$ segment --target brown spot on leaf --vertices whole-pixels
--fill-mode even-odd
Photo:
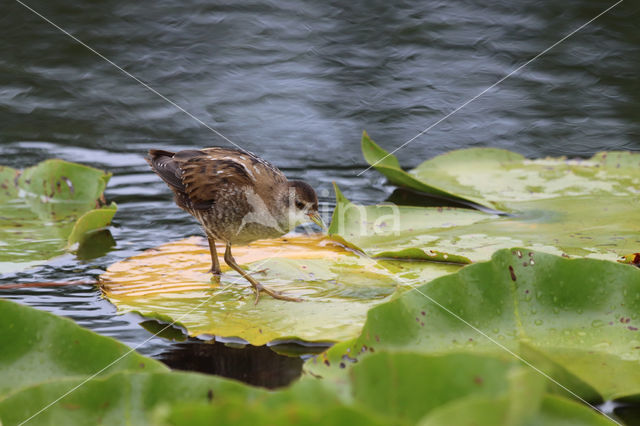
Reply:
[[[62,404],[62,405],[65,409],[72,410],[76,410],[80,408],[81,408],[81,406],[77,404],[67,403]]]
[[[515,272],[512,266],[510,264],[509,266],[509,270],[512,281],[516,282],[516,277]]]

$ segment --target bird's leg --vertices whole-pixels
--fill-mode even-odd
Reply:
[[[224,258],[225,262],[232,268],[242,275],[245,279],[251,283],[256,294],[255,304],[257,304],[260,296],[260,292],[264,292],[276,299],[299,302],[303,299],[286,296],[281,293],[265,287],[257,281],[238,265],[232,255],[231,250],[231,244],[227,242]]]
[[[212,273],[215,276],[220,277],[221,273],[220,265],[215,245],[215,241],[212,237],[208,236],[208,241],[210,252],[212,265],[210,270],[208,272]]]

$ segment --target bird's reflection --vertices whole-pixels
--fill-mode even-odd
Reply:
[[[286,386],[299,377],[302,370],[303,360],[299,357],[280,355],[267,346],[257,346],[231,347],[222,343],[213,341],[205,342],[190,340],[183,343],[177,343],[168,351],[161,354],[158,359],[173,369],[193,371],[215,375],[238,380],[251,385],[272,389]]]

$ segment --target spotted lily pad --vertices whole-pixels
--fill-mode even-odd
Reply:
[[[522,246],[555,254],[617,260],[640,247],[640,154],[625,152],[600,153],[588,160],[570,160],[559,158],[528,160],[518,154],[498,149],[471,149],[454,151],[426,161],[410,172],[403,171],[397,159],[375,144],[365,133],[362,139],[362,148],[366,160],[395,184],[436,196],[443,196],[466,202],[484,211],[456,208],[412,207],[389,204],[363,206],[350,203],[336,187],[337,204],[329,231],[332,238],[372,256],[380,258],[404,258],[465,263],[488,260],[493,252],[503,248]]]
[[[94,231],[108,226],[116,211],[115,202],[105,207],[100,201],[107,183],[111,175],[102,171],[82,165],[59,160],[48,160],[22,171],[6,167],[0,167],[0,245],[0,273],[5,272],[17,271],[64,253],[76,245],[81,243]]]
[[[558,383],[551,386],[552,390],[568,395],[566,389],[591,401],[622,398],[640,399],[640,270],[632,266],[594,259],[570,259],[525,249],[509,249],[496,252],[490,261],[466,266],[455,273],[434,280],[370,310],[361,335],[354,340],[336,345],[323,356],[307,363],[307,368],[316,375],[344,381],[340,363],[349,365],[379,351],[407,351],[429,354],[482,353],[513,359],[515,354],[555,378]]]
[[[519,212],[508,215],[499,215],[475,210],[447,207],[415,207],[384,204],[365,206],[351,203],[336,186],[337,203],[329,230],[331,237],[353,248],[378,258],[414,259],[463,263],[488,260],[494,252],[500,249],[517,246],[524,246],[554,254],[616,260],[634,248],[640,248],[640,221],[638,215],[640,208],[639,200],[616,196],[606,197],[601,201],[586,197],[551,198],[518,203]]]
[[[624,152],[601,152],[586,160],[577,159],[571,160],[563,157],[529,160],[519,154],[500,149],[488,148],[473,148],[452,151],[423,162],[416,168],[407,172],[402,169],[396,157],[376,145],[365,132],[362,138],[362,151],[367,162],[389,179],[391,183],[426,193],[469,202],[491,209],[509,212],[523,211],[523,204],[539,200],[578,198],[590,198],[594,204],[606,204],[614,197],[636,200],[640,197],[640,153]]]
[[[255,345],[292,339],[314,342],[335,342],[356,336],[364,321],[368,309],[390,298],[397,291],[409,288],[398,282],[420,283],[457,270],[458,265],[375,260],[359,255],[320,235],[310,236],[293,235],[278,239],[257,241],[246,246],[234,247],[234,255],[237,261],[264,285],[292,296],[300,297],[305,300],[299,303],[276,300],[264,295],[258,304],[254,306],[254,294],[249,284],[235,271],[231,272],[220,257],[223,274],[220,284],[211,280],[209,250],[204,239],[196,237],[169,243],[113,265],[101,277],[101,283],[105,296],[123,312],[135,311],[145,316],[180,324],[193,336],[204,335],[234,337]],[[224,251],[222,247],[218,247],[219,254]]]
[[[288,388],[273,391],[252,387],[235,381],[198,373],[172,372],[156,361],[140,355],[111,339],[83,329],[69,320],[0,299],[0,341],[4,350],[0,353],[0,422],[6,426],[19,424],[50,425],[120,424],[124,421],[138,425],[209,425],[213,421],[217,424],[339,424],[343,425],[400,424],[446,424],[447,415],[457,423],[483,426],[523,424],[559,424],[608,425],[604,417],[589,409],[565,398],[546,394],[544,378],[525,368],[516,361],[484,354],[425,354],[418,352],[377,351],[351,367],[341,387],[349,397],[345,398],[316,376],[306,376]]]

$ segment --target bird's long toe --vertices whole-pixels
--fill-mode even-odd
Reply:
[[[289,301],[298,302],[302,302],[304,299],[288,296],[282,293],[268,288],[257,282],[253,289],[256,293],[256,298],[254,303],[256,306],[259,301],[260,293],[263,292],[275,299]]]

